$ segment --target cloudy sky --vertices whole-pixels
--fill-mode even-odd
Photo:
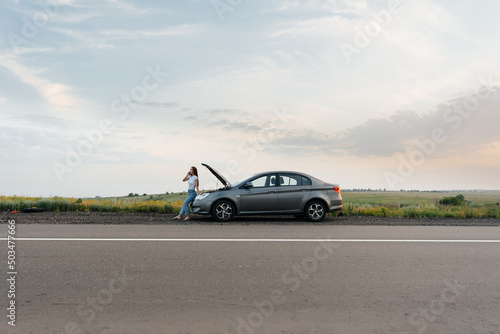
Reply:
[[[0,23],[0,195],[53,196],[104,196],[181,191],[188,186],[180,181],[192,164],[200,168],[201,188],[214,188],[213,178],[199,163],[206,162],[234,181],[258,171],[280,169],[304,171],[345,188],[428,189],[500,189],[500,33],[500,2],[492,0],[400,0],[193,0],[155,1],[1,0]]]

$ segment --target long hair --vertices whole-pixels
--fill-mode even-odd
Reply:
[[[193,170],[194,175],[198,176],[197,168],[193,166],[191,167]]]

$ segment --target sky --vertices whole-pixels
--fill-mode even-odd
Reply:
[[[92,197],[97,196],[125,196],[130,193],[155,194],[187,190],[187,184],[181,181],[191,166],[198,166],[201,190],[220,186],[201,163],[209,164],[233,182],[260,171],[283,170],[302,171],[345,189],[362,188],[400,190],[500,189],[500,35],[500,2],[491,0],[400,0],[307,0],[194,0],[154,1],[0,0],[0,195]]]

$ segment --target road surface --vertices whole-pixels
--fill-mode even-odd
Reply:
[[[12,287],[5,279],[0,289],[2,309],[1,333],[142,333],[441,333],[500,333],[500,227],[412,226],[233,225],[30,225],[18,224],[16,228],[15,253],[16,261],[15,298],[8,297]],[[8,280],[7,225],[0,226],[1,269]],[[8,324],[10,300],[15,300],[15,327]]]

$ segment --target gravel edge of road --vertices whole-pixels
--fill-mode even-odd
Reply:
[[[500,219],[494,218],[405,218],[362,216],[327,217],[324,221],[317,223],[308,222],[304,219],[297,219],[290,216],[253,216],[237,217],[231,222],[222,224],[214,221],[210,217],[193,215],[191,221],[173,220],[174,214],[146,213],[74,212],[41,212],[39,213],[24,213],[10,214],[9,218],[21,224],[97,224],[114,225],[127,224],[150,225],[191,225],[195,224],[212,225],[283,225],[355,225],[414,226],[500,226]]]

